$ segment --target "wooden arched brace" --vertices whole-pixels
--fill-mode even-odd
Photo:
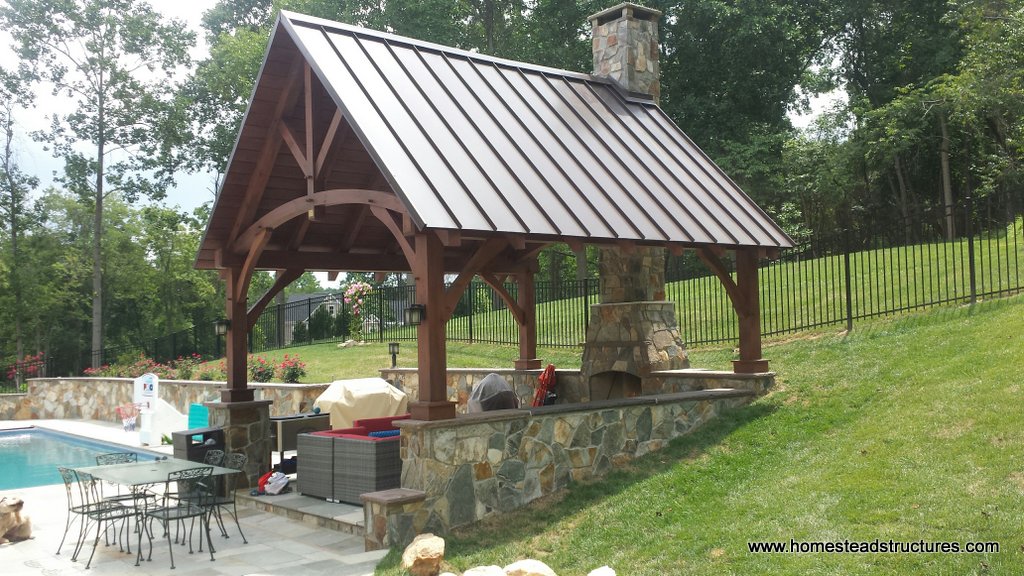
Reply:
[[[371,206],[370,210],[373,215],[387,227],[401,248],[405,257],[408,262],[411,270],[415,262],[415,251],[406,238],[392,216],[386,208],[379,206]]]
[[[462,270],[457,278],[446,291],[445,298],[445,322],[449,319],[461,297],[477,272],[508,246],[508,240],[496,237],[488,239],[480,245]]]
[[[382,207],[393,212],[403,213],[407,211],[397,197],[390,193],[373,190],[359,189],[331,189],[296,198],[277,207],[260,218],[245,230],[232,245],[232,251],[236,253],[247,252],[254,239],[261,230],[272,230],[296,217],[306,214],[316,206],[331,206],[351,204],[357,204]]]
[[[525,325],[526,321],[526,314],[515,299],[512,297],[504,287],[502,282],[492,274],[488,273],[480,273],[481,278],[496,291],[506,304],[518,325]]]
[[[272,286],[260,299],[260,300],[249,308],[247,314],[247,325],[250,330],[255,324],[262,312],[270,302],[278,293],[303,274],[304,270],[297,268],[292,269],[279,270],[275,282]]]
[[[705,247],[700,247],[696,252],[699,257],[719,279],[726,291],[734,308],[738,314],[744,314],[743,303],[737,284],[733,279],[720,258],[710,249]]]

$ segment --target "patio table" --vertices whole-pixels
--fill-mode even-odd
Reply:
[[[78,472],[85,472],[98,479],[128,487],[135,487],[165,483],[169,473],[199,467],[210,467],[200,462],[169,457],[161,460],[151,460],[120,464],[79,467],[73,468]],[[235,469],[217,466],[213,466],[212,476],[219,476],[237,473],[241,471]]]

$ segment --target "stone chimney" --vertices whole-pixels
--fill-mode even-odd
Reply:
[[[589,401],[662,392],[656,383],[658,372],[689,368],[688,360],[675,317],[674,303],[665,301],[665,249],[658,247],[631,246],[602,248],[599,269],[600,303],[592,307],[580,372],[585,386],[589,388]],[[594,76],[611,78],[629,92],[649,95],[657,102],[660,95],[658,30],[656,26],[662,12],[629,3],[624,3],[591,16]]]
[[[650,95],[657,102],[660,97],[658,21],[663,13],[659,11],[629,3],[623,3],[588,17],[592,27],[593,72],[595,76],[612,78],[628,91]]]

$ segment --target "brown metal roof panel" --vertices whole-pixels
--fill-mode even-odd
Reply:
[[[421,193],[406,195],[405,190],[430,190],[430,184],[402,146],[400,141],[347,67],[340,62],[336,51],[319,28],[311,28],[296,21],[297,26],[291,27],[297,43],[324,86],[349,120],[355,133],[374,158],[375,162],[385,175],[392,187],[410,210],[410,215],[421,227],[426,221],[439,228],[459,228],[459,224],[443,204],[433,195]],[[282,21],[287,27],[290,22],[282,17]]]
[[[663,177],[669,179],[683,210],[693,213],[710,233],[708,242],[734,245],[742,243],[744,232],[738,229],[732,216],[722,206],[716,196],[723,192],[719,186],[709,186],[693,175],[703,173],[703,169],[683,150],[676,146],[672,140],[663,138],[651,132],[640,120],[646,117],[646,109],[655,107],[651,103],[642,104],[626,101],[617,91],[608,87],[600,88],[596,85],[591,85],[593,95],[605,106],[607,115],[621,119],[622,134],[627,135],[638,150],[643,150],[649,159],[648,169],[660,170]]]
[[[557,167],[509,112],[504,104],[496,101],[493,92],[473,74],[465,79],[457,73],[447,57],[429,51],[419,51],[418,56],[431,72],[437,87],[443,89],[449,101],[462,111],[461,122],[480,137],[489,152],[500,165],[493,163],[491,172],[495,180],[506,178],[509,185],[501,187],[502,192],[532,226],[534,233],[550,233],[581,237],[589,235],[572,208],[555,193],[556,189],[571,187],[571,182],[558,172]],[[517,191],[523,193],[518,198],[514,196]]]
[[[674,219],[683,231],[682,241],[735,243],[735,237],[697,201],[693,198],[695,183],[685,177],[681,179],[676,171],[670,170],[662,156],[653,152],[649,143],[637,137],[634,128],[626,125],[626,120],[632,118],[623,109],[616,114],[597,96],[596,91],[615,92],[610,86],[567,80],[556,85],[564,97],[574,104],[583,121],[593,128],[595,136],[610,153],[621,161],[630,161],[636,176],[644,181],[651,192],[659,195],[659,205],[670,218]],[[606,98],[618,98],[613,93]]]
[[[437,68],[452,70],[442,57],[412,49],[399,47],[392,50],[405,71],[418,71],[417,88],[424,101],[430,103],[433,111],[459,144],[460,150],[471,158],[475,168],[481,172],[487,180],[494,204],[486,203],[506,209],[504,218],[496,218],[500,222],[508,218],[514,219],[526,231],[537,234],[554,234],[565,233],[562,226],[547,214],[513,165],[522,165],[521,150],[517,149],[500,126],[492,123],[491,117],[482,110],[479,98],[482,94],[452,74],[447,82],[442,81]],[[509,226],[499,225],[502,230]],[[457,90],[462,97],[455,96]]]
[[[661,130],[661,141],[670,140],[687,153],[702,169],[707,181],[714,182],[723,192],[719,198],[727,212],[736,219],[737,225],[754,239],[753,244],[770,246],[789,247],[792,241],[764,211],[748,196],[681,130],[658,108],[645,109],[647,117],[642,123],[646,125],[650,122]]]
[[[519,122],[540,151],[545,154],[570,185],[555,192],[563,195],[570,206],[574,206],[590,236],[607,238],[640,239],[644,237],[639,227],[623,214],[613,198],[608,195],[594,174],[588,170],[558,138],[551,125],[539,116],[537,109],[539,103],[519,91],[528,88],[520,84],[510,82],[510,78],[517,75],[501,73],[495,66],[484,63],[476,66],[454,59],[453,64],[463,77],[477,72],[491,92],[502,95],[495,100],[506,105],[512,121]]]
[[[651,173],[650,159],[642,157],[636,148],[623,145],[616,134],[623,131],[619,117],[607,115],[600,117],[591,110],[587,106],[568,85],[570,81],[562,78],[530,75],[530,79],[539,97],[547,101],[559,101],[567,112],[559,114],[562,123],[587,152],[595,165],[603,168],[608,176],[617,182],[643,206],[648,218],[665,239],[692,242],[706,242],[710,236],[693,216],[684,211],[679,211],[679,206],[674,197],[675,191]]]
[[[501,186],[515,185],[502,173],[502,163],[473,130],[459,130],[453,125],[460,121],[465,124],[465,112],[441,90],[437,88],[434,78],[421,63],[409,67],[399,60],[396,53],[412,52],[409,48],[401,46],[393,48],[383,43],[370,40],[360,42],[369,59],[374,62],[421,130],[433,144],[439,155],[464,186],[467,196],[473,199],[473,203],[461,206],[466,209],[475,208],[491,223],[490,231],[525,232],[531,231],[527,221],[501,193]]]

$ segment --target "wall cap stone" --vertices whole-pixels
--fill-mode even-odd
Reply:
[[[709,379],[755,380],[770,377],[777,376],[774,371],[754,373],[738,373],[730,371],[726,371],[694,368],[686,369],[655,371],[650,372],[649,377],[671,377],[676,376],[695,377]]]
[[[370,502],[379,503],[387,505],[394,505],[426,500],[426,492],[411,489],[401,488],[365,493],[359,497],[363,503]]]
[[[235,402],[223,402],[218,400],[218,401],[203,402],[203,405],[210,408],[227,409],[227,410],[248,408],[264,406],[269,406],[273,404],[273,400],[259,400]]]
[[[743,389],[721,388],[703,390],[652,395],[569,404],[557,404],[548,406],[501,410],[479,413],[459,415],[454,419],[429,421],[413,420],[401,420],[393,423],[400,429],[412,431],[458,427],[520,419],[527,419],[533,416],[581,412],[590,412],[612,408],[724,399],[735,398],[753,397],[757,395],[754,391]]]

